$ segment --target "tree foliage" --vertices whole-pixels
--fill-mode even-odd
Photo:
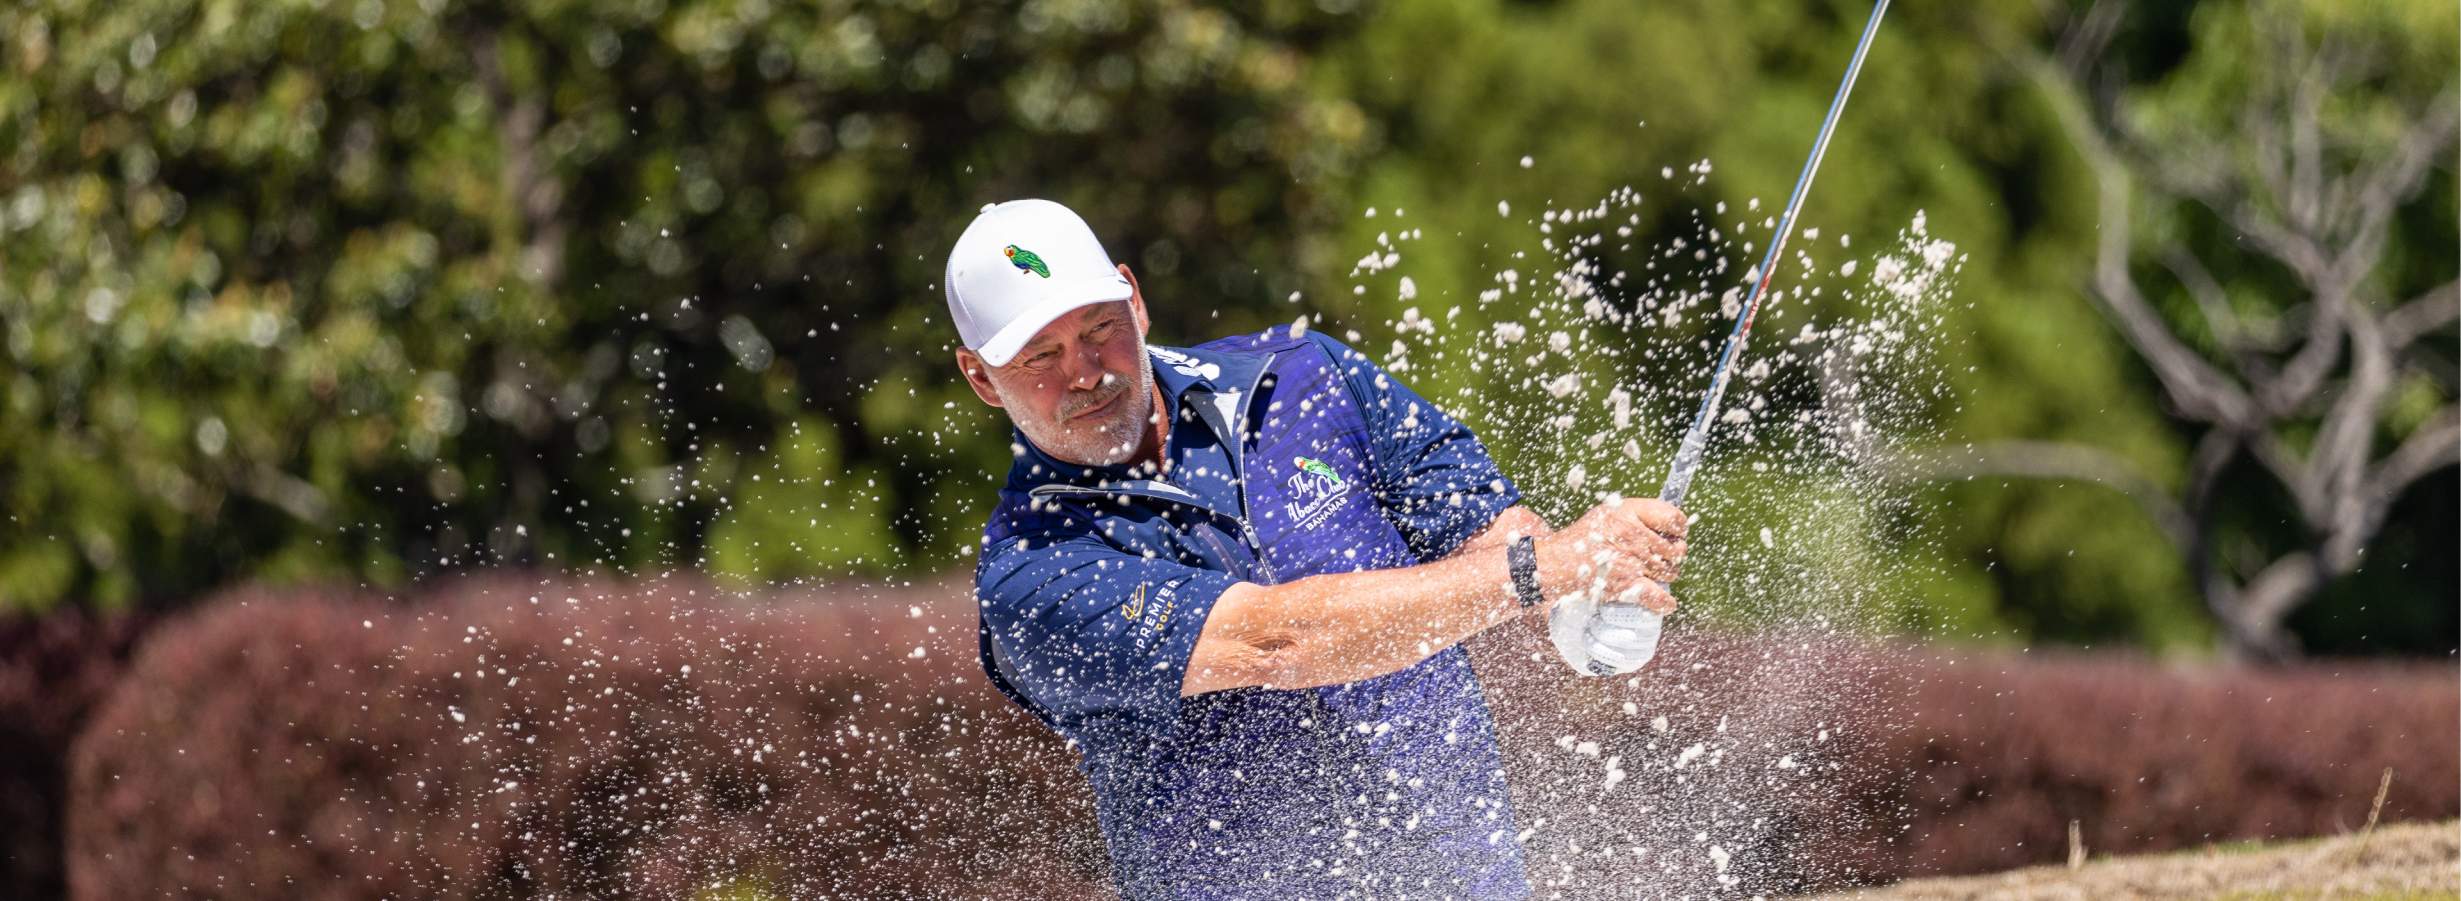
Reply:
[[[2454,405],[2452,328],[2461,307],[2445,248],[2457,236],[2421,214],[2443,193],[2427,183],[2449,161],[2461,123],[2455,54],[2440,35],[2457,25],[2448,10],[2397,7],[2311,9],[2285,4],[2201,11],[2192,25],[2201,43],[2266,48],[2262,64],[2199,54],[2153,84],[2121,90],[2101,74],[2118,7],[2097,3],[2071,30],[2060,67],[2039,63],[2079,152],[2094,172],[2101,224],[2092,285],[2103,312],[2147,366],[2175,415],[2199,431],[2178,498],[2132,475],[2123,480],[2181,552],[2234,653],[2279,657],[2297,650],[2284,621],[2330,582],[2357,571],[2401,496],[2461,459],[2461,408]],[[2086,445],[2030,447],[2026,456],[2056,469],[2102,456]],[[2269,514],[2299,524],[2294,535],[2250,524]],[[2092,86],[2093,109],[2070,97],[2079,81]],[[2143,272],[2145,257],[2167,270],[2159,279]]]
[[[1026,193],[1058,197],[1138,243],[1122,248],[1151,272],[1235,303],[1260,292],[1256,260],[1305,256],[1312,185],[1347,173],[1362,133],[1355,107],[1303,89],[1309,45],[1350,19],[1285,2],[1234,14],[1190,4],[1032,4],[996,10],[951,3],[241,3],[224,0],[41,3],[0,12],[13,74],[0,84],[0,134],[14,151],[1,166],[0,315],[9,330],[0,466],[10,516],[0,535],[0,597],[16,607],[180,597],[240,577],[404,579],[421,573],[497,562],[626,567],[695,565],[734,488],[758,476],[835,482],[813,514],[842,534],[889,529],[908,553],[960,546],[942,497],[973,491],[1005,455],[988,415],[944,413],[947,335],[936,286],[942,249],[975,205]],[[876,475],[860,484],[778,464],[826,462],[807,453],[774,454],[783,427],[807,415]],[[735,553],[753,575],[789,577],[818,571]]]
[[[0,605],[172,603],[238,579],[404,581],[500,562],[627,572],[690,566],[758,581],[964,565],[986,496],[1009,456],[1006,427],[953,380],[938,282],[945,247],[981,203],[1045,195],[1085,212],[1154,298],[1159,341],[1188,342],[1310,315],[1380,351],[1408,308],[1461,304],[1532,247],[1531,210],[1582,205],[1627,185],[1643,194],[1636,243],[1666,240],[1784,196],[1866,9],[1861,3],[1350,3],[832,2],[515,0],[503,4],[47,0],[0,10],[0,355]],[[2056,52],[2083,9],[1992,3],[1892,9],[1805,215],[1806,226],[1881,240],[1919,211],[1967,254],[1957,335],[1942,343],[1940,433],[1955,441],[2086,441],[2161,487],[2186,477],[2195,441],[2149,369],[2089,300],[2098,220],[2092,173],[2069,149],[2056,102],[2023,61]],[[1869,525],[1918,574],[1886,616],[1898,628],[2195,647],[2213,636],[2192,569],[2125,495],[2056,481],[1988,478],[1949,483]],[[2261,57],[2221,3],[2127,10],[2103,75],[2157,121],[2233,139],[2225,93]],[[2336,112],[2365,130],[2450,83],[2452,45],[2429,3],[2300,5],[2309,37],[2410,36]],[[2333,647],[2386,647],[2386,633],[2450,635],[2452,567],[2403,567],[2389,550],[2327,591],[2393,599],[2300,619]],[[2451,206],[2405,205],[2384,279],[2410,289],[2450,278]],[[2450,466],[2406,493],[2376,542],[2416,559],[2451,542]],[[1428,233],[1409,261],[1415,300],[1350,263],[1403,226]],[[2228,245],[2228,229],[2160,222],[2138,230],[2139,254]],[[2300,541],[2278,508],[2255,503],[2222,514],[2256,546]],[[1429,396],[1515,390],[1496,375],[1445,367],[1411,373]],[[2224,281],[2233,303],[2256,304],[2294,276],[2233,261]],[[2453,386],[2428,379],[2398,393],[2385,428],[2402,433]],[[1701,358],[1600,360],[1669,380],[1699,379]],[[1711,533],[1743,542],[1772,516],[1737,500]],[[1509,467],[1544,458],[1536,436],[1495,434]],[[1641,412],[1672,440],[1688,408],[1666,401]],[[1707,491],[1763,478],[1739,462],[1712,469]],[[1821,316],[1850,301],[1834,291],[1774,315]],[[1614,477],[1626,492],[1654,485],[1654,463]],[[2450,161],[2435,166],[2430,196],[2449,196]],[[1714,178],[1663,179],[1705,159]]]

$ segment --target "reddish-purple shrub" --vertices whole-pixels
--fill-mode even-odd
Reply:
[[[1865,835],[1873,873],[1900,875],[1983,872],[2064,859],[2068,821],[2078,820],[2084,844],[2095,853],[2124,854],[2168,850],[2219,841],[2339,834],[2365,821],[2385,767],[2396,773],[2382,816],[2391,821],[2461,816],[2461,682],[2450,665],[2319,663],[2289,668],[2176,667],[2122,655],[1993,655],[1955,658],[1910,654],[1905,696],[1886,734],[1885,753],[1852,798],[1880,809],[1901,808],[1910,826],[1896,841]]]
[[[1503,728],[1516,803],[1527,828],[1533,877],[1601,896],[1709,892],[1725,874],[1743,891],[1782,892],[1884,882],[1913,876],[1981,872],[2064,860],[2070,819],[2097,855],[2160,851],[2220,841],[2337,834],[2363,823],[2384,767],[2397,772],[2383,815],[2388,820],[2461,817],[2461,680],[2452,665],[2319,663],[2274,669],[2167,665],[2128,654],[1969,652],[1855,645],[1780,635],[1673,634],[1641,680],[1564,678],[1551,650],[1527,633],[1483,636],[1473,648]],[[1707,849],[1716,844],[1732,861],[1722,874]]]
[[[2388,821],[2461,817],[2461,681],[2451,665],[2318,663],[2285,668],[2174,667],[2127,654],[2022,654],[1847,646],[1832,642],[1692,633],[1674,637],[1637,687],[1619,679],[1568,683],[1527,658],[1531,644],[1481,659],[1506,724],[1522,811],[1553,813],[1559,826],[1533,840],[1534,859],[1569,859],[1604,846],[1647,847],[1676,859],[1586,872],[1577,884],[1628,875],[1636,888],[1715,885],[1712,863],[1693,838],[1724,839],[1746,889],[1788,891],[1890,881],[1913,876],[1983,872],[2063,860],[2072,818],[2094,854],[2148,853],[2221,841],[2337,834],[2364,822],[2385,767],[2397,772],[2383,815]],[[1628,792],[1601,790],[1598,769],[1555,746],[1565,736],[1597,740],[1600,757],[1623,754]],[[1724,753],[1678,770],[1666,761],[1694,743]],[[1669,716],[1664,733],[1647,721]]]
[[[70,744],[89,713],[118,678],[147,619],[133,614],[100,616],[77,610],[64,610],[47,616],[0,619],[0,898],[44,898],[60,896],[66,887],[61,862],[62,819],[67,793],[66,763]]]
[[[794,897],[1067,897],[1102,893],[1103,857],[1072,754],[986,687],[973,662],[973,608],[957,585],[868,594],[828,589],[749,600],[688,583],[563,586],[496,579],[446,586],[415,605],[243,594],[161,630],[78,745],[69,844],[75,896],[479,897],[681,896],[722,883]],[[2461,688],[2451,667],[2176,668],[2124,655],[1951,654],[1795,637],[1675,633],[1642,679],[1572,679],[1525,629],[1479,639],[1473,653],[1499,715],[1534,881],[1574,897],[1677,893],[1785,891],[2060,860],[2071,818],[2097,854],[2156,850],[2221,840],[2333,833],[2363,820],[2382,767],[2398,769],[2388,819],[2461,815]]]
[[[783,897],[1055,896],[1096,892],[1104,870],[1089,804],[1068,752],[978,680],[948,678],[973,662],[972,613],[945,589],[868,597],[739,599],[699,585],[662,582],[613,588],[491,580],[450,585],[416,606],[242,594],[161,631],[139,656],[129,690],[118,693],[79,743],[68,859],[75,897],[683,897],[716,885]]]

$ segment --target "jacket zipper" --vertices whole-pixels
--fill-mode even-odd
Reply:
[[[1239,513],[1237,518],[1243,537],[1263,572],[1267,584],[1277,584],[1279,580],[1263,549],[1261,540],[1250,520],[1250,502],[1247,478],[1248,455],[1245,450],[1246,435],[1244,410],[1251,402],[1269,372],[1276,355],[1268,354],[1254,381],[1239,394],[1240,415],[1228,417],[1228,441],[1239,481],[1238,487]]]
[[[1243,415],[1227,419],[1224,426],[1231,433],[1226,440],[1239,481],[1238,501],[1239,509],[1235,516],[1197,503],[1170,497],[1153,498],[1199,510],[1211,516],[1233,519],[1239,526],[1240,536],[1262,574],[1265,584],[1276,584],[1278,578],[1262,547],[1262,541],[1249,518],[1249,495],[1247,489],[1244,444],[1246,438]],[[1268,355],[1255,380],[1239,396],[1243,407],[1261,384],[1276,355]],[[1053,493],[1080,493],[1106,495],[1121,493],[1078,486],[1047,486],[1033,491],[1038,495],[1051,488],[1058,488]],[[1228,549],[1221,546],[1218,538],[1207,536],[1217,552],[1228,556]],[[1163,481],[1161,484],[1181,493],[1186,491]],[[1222,438],[1221,430],[1216,430],[1217,438]]]
[[[1244,538],[1265,578],[1264,584],[1278,584],[1278,578],[1261,545],[1261,540],[1248,520],[1243,515],[1238,520]],[[1245,507],[1245,489],[1242,485],[1242,506]]]

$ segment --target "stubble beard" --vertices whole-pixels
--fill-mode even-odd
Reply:
[[[1114,466],[1132,459],[1141,444],[1152,417],[1153,376],[1143,342],[1138,343],[1134,381],[1122,388],[1115,379],[1109,393],[1096,392],[1091,398],[1066,404],[1049,420],[1035,421],[1019,417],[1015,422],[1028,439],[1051,456],[1068,462],[1094,466]],[[1093,421],[1070,421],[1071,414],[1114,402],[1117,407]]]

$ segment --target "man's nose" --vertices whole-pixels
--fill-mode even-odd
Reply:
[[[1091,390],[1101,387],[1108,372],[1102,362],[1100,346],[1088,344],[1077,348],[1067,355],[1070,362],[1070,369],[1068,374],[1070,387],[1077,390]]]

